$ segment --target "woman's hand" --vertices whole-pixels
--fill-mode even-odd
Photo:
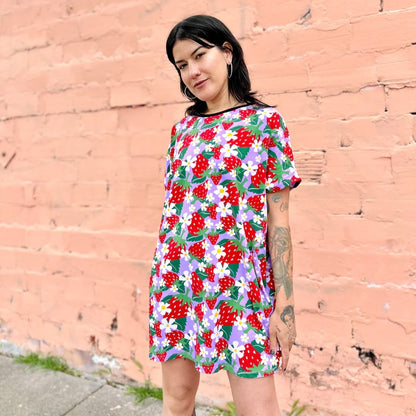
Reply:
[[[276,308],[270,317],[269,325],[270,345],[271,351],[277,351],[280,345],[281,357],[281,367],[285,372],[288,365],[289,355],[296,338],[296,330],[293,306],[288,304],[280,314]]]

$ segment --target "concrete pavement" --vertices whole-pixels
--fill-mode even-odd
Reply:
[[[123,386],[115,387],[109,385],[103,380],[91,380],[86,378],[73,376],[58,372],[28,367],[27,365],[14,362],[13,358],[0,355],[0,416],[155,416],[162,415],[162,404],[160,400],[149,398],[136,405],[132,396],[126,395],[126,390]],[[197,408],[197,416],[210,416],[215,414],[214,409],[202,406]]]

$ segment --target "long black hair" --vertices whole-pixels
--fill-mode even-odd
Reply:
[[[242,48],[239,42],[231,32],[221,21],[214,17],[206,15],[196,15],[187,18],[177,24],[171,31],[166,42],[166,50],[169,61],[173,64],[178,72],[180,79],[180,88],[182,93],[194,103],[186,111],[186,115],[199,115],[204,114],[207,110],[207,103],[190,94],[189,88],[186,94],[185,91],[186,87],[181,78],[180,72],[175,63],[172,50],[177,40],[189,39],[198,43],[207,48],[217,47],[223,50],[225,41],[232,45],[232,76],[228,80],[228,88],[231,95],[239,102],[250,104],[257,104],[263,106],[268,106],[255,97],[255,93],[251,91],[251,84],[247,67],[244,61],[244,57]]]

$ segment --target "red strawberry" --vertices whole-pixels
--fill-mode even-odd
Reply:
[[[262,199],[262,195],[254,195],[247,199],[248,205],[249,205],[256,211],[261,211],[264,205],[264,201]]]
[[[222,199],[224,203],[229,203],[232,205],[237,205],[239,204],[240,192],[237,187],[235,183],[236,182],[231,181],[227,184],[226,189],[227,187],[228,196]],[[240,195],[243,196],[244,194]]]
[[[219,279],[219,284],[221,292],[223,293],[230,288],[230,287],[235,285],[235,281],[232,277],[226,276]]]
[[[224,349],[228,348],[228,343],[224,338],[220,338],[222,339],[219,339],[215,346],[216,350],[218,354],[219,355]]]
[[[165,317],[167,319],[179,319],[187,316],[189,307],[188,303],[186,301],[182,300],[175,296],[173,296],[170,300],[168,305],[171,310]]]
[[[193,117],[188,121],[186,125],[188,129],[191,127],[198,118],[198,117],[195,116]]]
[[[269,308],[264,309],[264,313],[267,319],[271,314],[272,312],[272,307],[267,307]]]
[[[173,237],[169,242],[168,245],[168,249],[167,253],[164,258],[170,260],[176,260],[180,258],[181,254],[181,244],[177,242]]]
[[[219,238],[219,234],[213,233],[209,233],[211,234],[207,234],[209,235],[207,236],[212,245],[215,245]]]
[[[206,123],[204,124],[210,124],[222,116],[219,113],[218,115],[208,116],[210,117],[205,118],[204,122]]]
[[[218,146],[220,147],[216,147],[212,149],[214,153],[213,158],[214,156],[214,159],[218,160],[220,158],[221,154],[221,150],[222,146]]]
[[[155,292],[154,295],[156,299],[158,302],[160,301],[162,296],[162,292],[160,290],[159,292]]]
[[[285,127],[284,132],[284,137],[287,138],[289,137],[289,132],[287,128],[288,127]]]
[[[259,289],[255,284],[254,282],[250,281],[249,284],[249,289],[247,294],[249,299],[253,304],[256,303],[261,302],[261,294]]]
[[[194,135],[186,135],[183,140],[183,143],[179,151],[181,152],[181,151],[189,146],[192,141],[194,137]]]
[[[219,318],[216,323],[216,326],[233,326],[236,319],[242,312],[239,313],[237,309],[236,309],[232,306],[226,301],[224,301],[221,305],[219,309]]]
[[[203,331],[202,336],[205,340],[205,343],[208,348],[211,348],[212,346],[212,337],[211,337],[213,332],[214,331],[210,330],[206,332],[204,332]]]
[[[177,159],[173,162],[171,170],[174,175],[175,173],[176,172],[177,168],[181,166],[182,162],[180,159]]]
[[[205,184],[205,182],[196,187],[193,191],[193,195],[199,199],[203,200],[206,196],[208,191],[208,189]]]
[[[224,129],[224,130],[228,130],[228,128],[229,128],[234,124],[232,123],[223,122],[222,125]]]
[[[210,218],[215,219],[217,218],[217,214],[218,214],[216,210],[217,206],[217,204],[214,204],[207,207],[207,210],[210,214]]]
[[[210,363],[212,364],[202,364],[203,369],[206,374],[211,374],[213,370],[214,366],[214,363]]]
[[[159,360],[160,361],[164,361],[166,357],[167,353],[168,352],[163,352],[165,353],[156,353],[156,355]]]
[[[254,240],[256,236],[256,232],[248,221],[247,221],[243,223],[243,225],[246,237],[249,242]]]
[[[197,304],[194,309],[197,316],[200,321],[203,319],[204,315],[203,311],[202,310],[202,305],[204,304],[200,303],[202,304]]]
[[[166,237],[166,233],[161,233],[159,236],[159,241],[162,243],[164,243]]]
[[[211,179],[215,185],[218,185],[222,177],[222,175],[220,174],[212,174],[211,177]]]
[[[281,124],[279,114],[276,112],[274,112],[272,116],[268,118],[267,119],[267,124],[270,128],[275,129],[279,129]]]
[[[244,110],[240,110],[239,115],[240,113],[240,118],[244,120],[245,119],[251,115],[254,114],[256,114],[256,110],[252,109],[248,109]]]
[[[175,346],[176,346],[179,341],[183,338],[184,338],[184,333],[181,331],[173,331],[171,332],[166,334],[166,338],[168,339],[170,345]]]
[[[231,157],[225,157],[224,160],[225,166],[228,172],[232,171],[235,168],[242,165],[242,163],[240,159],[238,157],[234,156],[229,156]]]
[[[172,272],[167,272],[169,273],[166,273],[162,276],[167,287],[171,288],[175,282],[179,279],[179,277],[176,273]]]
[[[256,137],[256,134],[255,134],[249,130],[247,130],[244,126],[237,131],[237,136],[236,138],[229,141],[229,144],[232,145],[234,144],[240,147],[251,147]]]
[[[241,368],[246,371],[251,372],[251,368],[258,366],[261,361],[261,354],[250,344],[246,344],[245,347],[243,355],[239,360]]]
[[[262,141],[263,146],[267,149],[273,145],[273,140],[269,137],[265,137]]]
[[[225,263],[230,264],[240,263],[241,260],[243,256],[243,250],[240,243],[236,240],[228,240],[224,246],[224,250],[225,254],[220,260],[221,263]]]
[[[208,297],[210,298],[206,298],[206,302],[209,309],[211,309],[211,310],[215,308],[216,304],[218,299],[215,297]]]
[[[257,188],[261,187],[260,186],[260,184],[264,184],[266,181],[266,172],[264,168],[262,163],[261,162],[258,166],[257,170],[255,175],[252,175],[251,180],[252,184]]]
[[[265,279],[267,278],[266,272],[267,268],[267,265],[266,256],[263,256],[260,260],[260,269],[262,278]]]
[[[195,243],[190,246],[188,252],[189,250],[189,253],[199,259],[201,259],[205,254],[205,249],[202,241]]]
[[[161,327],[161,322],[156,322],[154,325],[154,327],[156,332],[155,332],[157,337],[161,337],[161,332],[160,325]]]
[[[208,276],[207,277],[208,281],[213,282],[215,282],[215,275],[214,268],[215,270],[215,265],[208,266],[205,270]]]
[[[199,275],[195,272],[192,272],[192,279],[191,288],[193,292],[196,296],[199,296],[200,292],[204,291],[203,290],[203,282]]]
[[[172,215],[166,218],[167,221],[169,225],[169,228],[173,230],[176,225],[179,221],[179,216],[175,214]]]
[[[198,177],[202,177],[203,174],[207,169],[209,165],[209,163],[207,159],[201,154],[198,154],[197,157],[195,167],[192,169],[195,176]]]
[[[221,222],[225,231],[229,231],[233,227],[236,225],[236,221],[234,217],[229,215],[225,217],[223,217],[221,218]]]
[[[205,221],[203,217],[197,212],[194,212],[191,219],[191,223],[188,227],[188,229],[189,233],[195,236],[197,236],[202,229],[203,229],[205,225]]]
[[[200,138],[205,141],[208,142],[212,140],[215,136],[216,134],[214,128],[210,128],[210,129],[205,130],[200,134]]]
[[[256,313],[253,313],[247,316],[247,321],[251,326],[257,330],[261,330],[262,329],[262,325]]]
[[[285,147],[283,149],[283,154],[285,155],[292,161],[294,160],[293,153],[291,148],[289,144],[287,143]]]

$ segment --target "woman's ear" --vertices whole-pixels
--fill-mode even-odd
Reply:
[[[222,47],[227,64],[230,65],[232,61],[233,51],[232,45],[228,42],[224,42],[222,46]]]

